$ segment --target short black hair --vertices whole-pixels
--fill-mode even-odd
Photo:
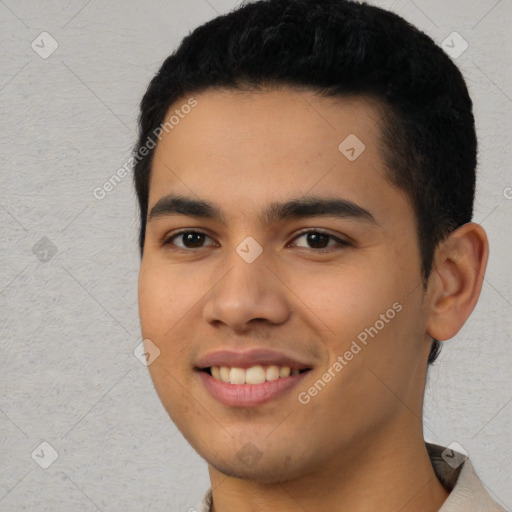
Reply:
[[[198,27],[185,37],[175,52],[166,59],[150,83],[140,105],[139,138],[134,150],[134,181],[140,207],[140,225],[139,248],[142,257],[144,247],[150,175],[154,146],[140,159],[140,151],[162,123],[170,106],[181,97],[209,89],[258,90],[275,87],[305,88],[326,97],[366,96],[377,99],[382,108],[381,149],[389,181],[408,193],[415,212],[424,287],[430,274],[437,245],[455,229],[472,220],[477,159],[477,142],[471,100],[461,71],[431,38],[396,14],[372,5],[346,0],[258,0],[241,6]],[[434,339],[427,363],[433,363],[440,351],[440,342]]]

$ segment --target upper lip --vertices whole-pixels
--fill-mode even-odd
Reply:
[[[262,348],[252,348],[241,351],[229,350],[228,349],[211,352],[200,358],[196,366],[199,370],[215,366],[220,366],[248,368],[257,365],[268,365],[287,366],[291,368],[306,369],[311,368],[311,365],[306,362],[299,356]]]

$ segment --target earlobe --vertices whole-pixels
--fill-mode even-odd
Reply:
[[[429,278],[427,293],[427,333],[432,337],[441,341],[451,338],[459,331],[473,310],[480,294],[488,258],[489,247],[486,233],[480,225],[471,222],[463,225],[451,233],[449,237],[439,244],[435,253],[432,272]]]

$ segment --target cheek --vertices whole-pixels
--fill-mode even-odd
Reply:
[[[362,348],[356,355],[347,354],[351,362],[357,359],[359,363],[348,363],[354,367],[362,363],[381,369],[392,378],[394,372],[406,366],[410,360],[418,356],[421,349],[418,345],[418,334],[421,330],[421,289],[419,275],[401,264],[395,251],[383,252],[374,256],[344,261],[343,266],[333,266],[314,273],[309,272],[299,273],[301,279],[295,279],[294,289],[307,290],[307,294],[302,293],[301,298],[307,307],[304,311],[314,330],[323,333],[331,364],[339,356],[343,356],[348,350],[357,351],[357,344]],[[411,257],[402,251],[401,258]]]
[[[190,345],[198,326],[197,321],[202,302],[205,298],[209,288],[207,279],[203,272],[159,261],[148,256],[147,260],[141,264],[138,286],[139,313],[142,336],[151,340],[161,350],[158,359],[149,367],[154,379],[157,374],[157,362],[168,368],[172,368],[174,373],[184,374],[179,379],[186,378],[185,371],[194,355]],[[158,380],[163,377],[159,374]]]
[[[346,349],[346,345],[368,326],[373,325],[381,313],[392,307],[393,301],[393,285],[386,277],[369,270],[376,267],[370,263],[363,266],[344,262],[344,265],[334,266],[313,273],[312,271],[297,274],[300,278],[295,278],[294,290],[308,290],[298,294],[301,300],[312,314],[307,314],[316,327],[324,332],[325,339],[331,338],[330,346],[332,350],[343,353]]]
[[[183,273],[172,267],[144,262],[141,266],[138,284],[138,293],[139,313],[142,331],[145,337],[154,338],[161,342],[172,335],[172,330],[179,320],[189,312],[193,306],[195,297],[190,294],[189,281],[183,279]]]
[[[175,415],[182,415],[187,413],[187,409],[183,383],[184,377],[181,373],[184,361],[184,349],[186,345],[178,341],[184,333],[179,330],[182,326],[180,322],[190,310],[191,306],[181,292],[179,285],[181,281],[176,270],[165,266],[150,263],[149,258],[141,266],[139,275],[138,290],[139,314],[143,339],[150,339],[160,350],[159,356],[147,367],[158,395],[165,408],[173,420]]]
[[[158,338],[162,328],[162,324],[167,310],[167,315],[172,311],[172,307],[166,308],[166,303],[172,297],[171,293],[166,296],[165,276],[153,269],[151,271],[141,265],[138,284],[138,294],[139,314],[143,336],[151,339]]]

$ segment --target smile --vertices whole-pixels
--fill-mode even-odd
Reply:
[[[308,369],[289,368],[289,366],[268,365],[270,366],[255,365],[247,368],[220,366],[213,366],[206,370],[217,380],[226,383],[237,385],[244,384],[255,385],[263,383],[266,381],[274,381],[280,379],[289,377],[291,375],[298,375]]]
[[[235,367],[212,367],[196,372],[210,396],[222,404],[229,407],[247,408],[261,406],[284,396],[303,381],[310,369],[299,370],[284,366],[270,366],[266,368],[260,365],[256,365],[246,369]],[[223,376],[226,381],[222,380]]]

